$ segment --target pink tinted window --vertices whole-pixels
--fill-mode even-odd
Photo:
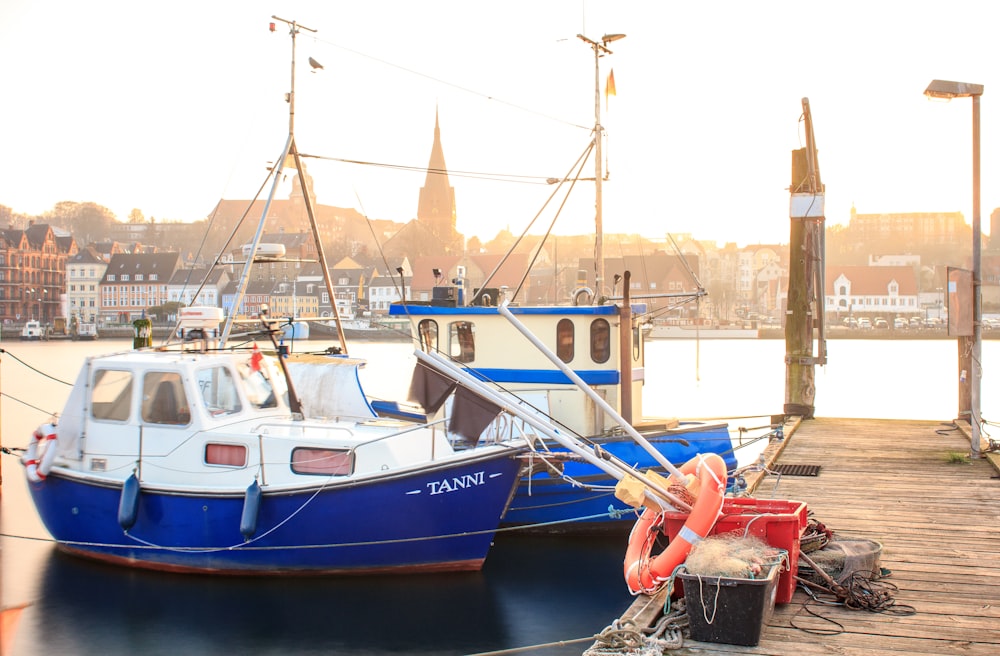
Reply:
[[[211,443],[206,445],[205,460],[207,464],[242,467],[247,465],[247,449],[244,445],[222,444]]]
[[[291,467],[293,472],[300,474],[335,475],[349,475],[352,470],[352,459],[350,451],[301,447],[293,450]]]

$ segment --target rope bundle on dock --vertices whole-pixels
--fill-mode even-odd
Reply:
[[[641,630],[630,620],[620,621],[616,620],[595,637],[595,644],[583,652],[583,656],[662,656],[666,651],[680,649],[684,643],[684,633],[688,626],[687,616],[683,600],[674,604],[674,610],[664,614],[654,626],[645,631]]]

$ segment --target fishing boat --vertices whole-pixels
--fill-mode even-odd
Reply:
[[[58,422],[37,429],[24,460],[32,498],[45,526],[63,551],[128,566],[171,571],[236,574],[342,573],[471,570],[480,568],[519,476],[521,443],[496,441],[458,450],[454,434],[438,425],[419,426],[377,418],[369,406],[356,374],[363,361],[347,358],[287,364],[261,352],[260,347],[214,350],[197,338],[174,347],[151,348],[89,358],[82,368]],[[296,378],[305,389],[324,390],[322,403],[295,393]],[[210,332],[216,328],[202,321],[184,329]]]
[[[179,572],[226,574],[346,574],[476,570],[481,567],[519,479],[529,441],[519,434],[491,440],[479,439],[486,424],[500,419],[502,407],[484,409],[465,389],[452,384],[435,396],[442,402],[454,393],[449,420],[418,425],[376,416],[358,379],[364,361],[348,357],[346,346],[337,357],[290,354],[277,343],[284,337],[282,322],[262,307],[255,328],[237,328],[236,313],[213,307],[187,307],[180,310],[178,324],[162,346],[138,343],[133,351],[87,358],[60,415],[36,430],[22,459],[31,497],[45,527],[63,551],[125,566]],[[245,261],[232,309],[240,307],[268,215],[266,204]],[[303,171],[290,124],[289,134],[272,175],[271,199],[289,157]],[[293,86],[296,22],[285,21],[291,27]],[[303,193],[315,236],[317,232],[309,196]],[[273,264],[277,256],[263,248],[260,261]],[[314,244],[327,275],[322,243]]]
[[[650,339],[689,339],[693,340],[710,339],[755,339],[759,337],[759,329],[751,325],[714,325],[678,324],[654,321],[647,325],[646,337]]]
[[[490,286],[492,274],[471,290],[462,275],[434,277],[446,281],[434,287],[429,301],[404,300],[390,305],[389,316],[408,319],[413,327],[413,338],[422,351],[446,355],[470,375],[490,385],[534,413],[551,418],[563,431],[586,440],[600,451],[641,468],[664,469],[666,464],[682,464],[697,454],[719,453],[730,471],[737,466],[727,422],[683,421],[668,417],[648,417],[643,413],[642,392],[646,375],[644,333],[647,311],[646,299],[630,297],[630,272],[624,272],[621,297],[605,284],[602,238],[601,191],[602,180],[600,87],[595,88],[596,112],[593,136],[581,162],[592,152],[596,167],[595,180],[596,200],[595,288],[578,287],[565,304],[539,306],[517,304],[517,290]],[[523,478],[503,523],[552,532],[588,532],[628,529],[632,516],[620,515],[628,506],[613,497],[615,479],[588,461],[567,456],[566,450],[550,442],[551,453],[534,460],[530,475]],[[606,45],[621,35],[608,35],[600,42],[580,37],[594,48],[596,68],[599,56],[610,53]],[[400,405],[380,402],[372,405],[387,416],[400,416]],[[628,429],[633,429],[644,438],[640,445]],[[672,293],[656,297],[692,296]]]
[[[646,374],[644,366],[645,349],[639,316],[645,312],[644,304],[630,302],[572,306],[507,306],[501,291],[501,306],[399,303],[390,307],[390,314],[409,317],[414,324],[422,351],[445,355],[471,375],[516,400],[526,410],[551,419],[564,432],[586,440],[595,447],[641,469],[663,469],[657,454],[674,464],[684,463],[700,452],[721,454],[729,470],[737,468],[728,422],[684,421],[668,417],[648,417],[643,413],[642,390]],[[503,524],[533,527],[545,532],[580,533],[625,530],[633,523],[629,517],[617,514],[629,507],[614,497],[615,478],[585,460],[568,457],[564,448],[551,443],[549,452],[533,453],[531,474],[523,477]],[[372,407],[383,416],[399,416],[406,406],[373,400]],[[622,428],[622,421],[637,430],[656,451],[647,450]],[[553,352],[566,369],[548,359],[546,352]],[[527,332],[522,332],[506,315],[514,316]]]

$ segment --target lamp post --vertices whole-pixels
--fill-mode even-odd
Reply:
[[[969,388],[971,436],[971,458],[982,458],[980,447],[981,427],[980,403],[982,330],[981,325],[982,310],[981,301],[981,244],[980,179],[980,99],[985,87],[978,84],[939,80],[933,80],[924,92],[930,98],[941,98],[946,99],[968,97],[972,99],[972,161],[973,187],[972,224],[973,274],[973,333],[972,337]]]

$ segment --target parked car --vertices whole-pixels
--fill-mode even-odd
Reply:
[[[861,318],[857,320],[857,327],[860,329],[872,329],[872,325],[871,321],[867,318]]]
[[[909,322],[911,328],[919,328],[923,327],[924,323],[922,318],[914,316],[910,318]]]
[[[873,327],[876,329],[888,329],[888,324],[887,320],[881,317],[876,317],[873,322]]]
[[[902,317],[895,317],[893,325],[894,329],[907,329],[910,325],[906,318]]]

